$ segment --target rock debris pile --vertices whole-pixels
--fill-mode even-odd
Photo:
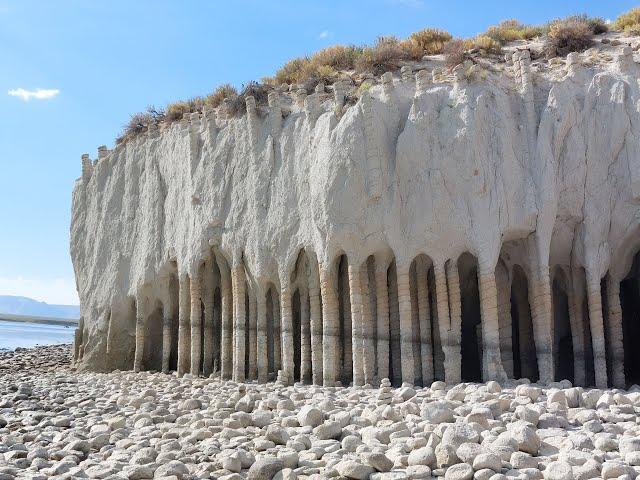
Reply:
[[[639,387],[634,386],[629,391],[584,389],[563,381],[544,386],[521,382],[446,385],[440,381],[422,389],[407,384],[395,389],[384,379],[380,388],[238,383],[216,379],[147,372],[78,373],[67,366],[69,347],[48,347],[13,353],[11,362],[21,362],[30,368],[5,370],[0,378],[0,479],[31,478],[149,479],[153,478],[292,479],[301,478],[402,479],[442,478],[446,480],[519,478],[556,480],[633,479],[640,471]],[[58,369],[50,369],[53,360],[59,360]]]

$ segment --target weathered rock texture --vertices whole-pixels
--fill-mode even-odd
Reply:
[[[345,102],[345,84],[327,89],[321,84],[313,93],[273,91],[264,107],[247,98],[247,115],[229,119],[224,106],[141,135],[110,151],[102,149],[96,162],[83,155],[82,176],[74,186],[71,250],[82,307],[82,328],[76,337],[76,359],[85,368],[175,370],[196,375],[216,371],[237,381],[280,377],[281,382],[372,383],[388,376],[394,383],[429,384],[436,378],[452,382],[526,377],[545,383],[560,378],[600,387],[634,382],[640,373],[638,349],[630,348],[638,333],[640,221],[640,70],[629,47],[569,56],[563,65],[532,64],[526,51],[514,53],[504,68],[463,65],[450,75],[422,70],[413,77],[406,67],[399,78],[387,73],[369,89],[361,88],[357,103]]]

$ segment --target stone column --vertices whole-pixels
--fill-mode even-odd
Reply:
[[[134,372],[140,372],[143,366],[144,352],[146,337],[146,314],[147,316],[145,299],[139,294],[136,298],[136,319],[135,342],[134,367]]]
[[[448,291],[448,295],[449,315],[447,319],[449,323],[448,332],[444,343],[445,359],[445,374],[446,382],[450,384],[456,384],[461,382],[461,327],[462,321],[460,283],[457,262],[451,260],[446,263],[446,282],[445,291]]]
[[[362,330],[364,383],[370,385],[374,383],[375,379],[375,369],[376,365],[375,350],[375,341],[374,330],[375,322],[373,315],[371,301],[371,288],[367,263],[362,266],[360,271],[362,298]]]
[[[245,345],[246,313],[245,299],[246,291],[244,267],[241,263],[232,268],[231,272],[234,306],[234,323],[233,334],[234,338],[233,359],[233,380],[237,382],[245,382]]]
[[[83,342],[83,338],[84,318],[85,317],[81,316],[78,323],[78,326],[75,331],[74,336],[74,362],[78,362],[81,358],[80,352]],[[106,351],[109,351],[108,347]]]
[[[230,379],[232,375],[233,357],[233,312],[233,300],[231,280],[225,264],[218,262],[219,269],[221,274],[220,278],[221,282],[220,290],[221,296],[221,308],[222,312],[221,319],[221,366],[221,377],[224,379]]]
[[[253,291],[250,291],[249,296],[249,373],[249,380],[257,379],[257,303],[255,295]]]
[[[402,377],[402,381],[412,384],[416,383],[415,382],[412,325],[412,307],[411,303],[409,265],[399,265],[397,269],[397,280],[400,326],[401,367]]]
[[[179,318],[178,341],[178,351],[177,370],[178,376],[182,376],[189,371],[190,363],[190,284],[189,277],[185,275],[179,281]]]
[[[310,327],[310,315],[307,289],[301,287],[300,292],[300,311],[301,333],[300,337],[301,345],[301,354],[300,375],[302,383],[309,383],[311,379],[311,350]]]
[[[375,266],[375,277],[377,321],[377,379],[381,380],[389,377],[389,301],[387,279],[387,265],[376,257]]]
[[[539,265],[536,273],[534,273],[535,277],[531,283],[529,291],[530,301],[529,301],[532,314],[532,319],[540,383],[549,383],[553,381],[554,377],[553,348],[553,329],[552,325],[553,313],[550,276],[548,265]]]
[[[190,371],[193,376],[199,376],[200,372],[202,349],[202,314],[200,277],[198,273],[194,273],[191,281],[190,298],[191,304],[190,308],[191,338],[191,360]]]
[[[362,296],[360,272],[360,267],[356,264],[349,262],[348,270],[352,328],[351,336],[352,340],[352,364],[353,386],[360,386],[364,384],[363,353],[363,342],[362,333],[363,313]]]
[[[484,271],[480,270],[478,275],[482,328],[482,345],[483,381],[495,380],[502,381],[506,380],[506,375],[502,366],[499,341],[499,326],[497,306],[497,292],[495,274],[495,268],[489,268]]]
[[[294,369],[293,354],[294,350],[292,310],[290,286],[286,279],[286,275],[284,275],[285,280],[282,282],[280,299],[281,315],[281,338],[283,354],[282,357],[282,368],[283,380],[290,385],[294,382]]]
[[[332,282],[331,274],[329,269],[320,268],[320,287],[322,299],[323,341],[323,382],[324,386],[334,386],[337,378],[337,363],[339,360],[336,355],[339,337],[338,304],[337,295]]]
[[[214,349],[214,343],[215,339],[214,330],[214,304],[213,271],[212,266],[208,261],[205,264],[204,274],[202,279],[203,285],[202,299],[204,307],[204,331],[203,360],[203,373],[205,377],[210,375],[213,371]]]
[[[596,387],[600,389],[607,389],[607,384],[606,352],[605,341],[604,326],[602,310],[602,302],[600,280],[599,276],[593,272],[587,271],[587,290],[590,326],[593,350],[595,377]]]
[[[281,325],[280,302],[278,293],[274,288],[273,293],[273,318],[274,330],[272,334],[274,337],[274,367],[276,372],[282,368],[282,348]]]
[[[609,344],[609,356],[611,363],[610,370],[613,378],[611,379],[613,387],[620,388],[625,388],[624,355],[623,335],[622,318],[622,310],[620,300],[620,281],[609,275],[607,281],[607,304],[608,308],[607,329]]]
[[[510,298],[511,288],[509,275],[506,269],[500,261],[495,270],[498,302],[499,341],[501,358],[504,370],[508,378],[514,378],[514,363],[512,343],[512,328],[511,305]]]
[[[418,299],[418,313],[420,328],[420,342],[421,352],[423,385],[428,386],[434,381],[434,370],[431,331],[428,293],[427,272],[426,265],[421,261],[416,264],[416,288]]]
[[[171,295],[167,295],[163,304],[163,334],[162,357],[162,373],[168,373],[170,369],[170,363],[172,343],[172,330],[174,311],[174,307],[172,303]]]
[[[568,296],[569,315],[572,334],[572,341],[574,360],[574,384],[577,386],[586,386],[585,346],[585,336],[583,324],[584,308],[583,310],[584,290],[584,286],[582,281],[578,277],[579,274],[577,269],[573,269],[571,277],[571,287]]]
[[[317,385],[322,385],[323,379],[323,352],[322,337],[323,333],[320,291],[317,277],[314,273],[314,279],[309,281],[309,295],[310,317],[311,352],[312,374],[312,382]]]
[[[266,296],[261,286],[256,286],[256,327],[257,331],[256,335],[257,377],[259,383],[264,383],[268,381],[268,341],[267,336],[273,332],[268,332],[267,326],[266,303]]]

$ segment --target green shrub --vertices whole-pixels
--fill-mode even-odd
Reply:
[[[556,55],[565,56],[569,53],[583,51],[592,46],[593,42],[593,31],[585,19],[577,16],[552,21],[549,28],[549,33],[545,45],[546,54],[551,56]]]
[[[427,28],[420,31],[412,33],[409,40],[419,47],[422,52],[422,55],[433,55],[442,53],[444,45],[446,42],[452,39],[451,34],[443,30],[432,28]]]

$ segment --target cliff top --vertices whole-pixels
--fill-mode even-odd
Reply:
[[[514,20],[506,20],[471,39],[456,39],[444,30],[429,28],[414,33],[402,40],[395,37],[379,37],[373,46],[334,45],[319,51],[310,56],[293,59],[278,70],[273,77],[263,78],[261,82],[250,81],[239,92],[229,84],[221,85],[208,95],[174,103],[164,108],[149,107],[146,112],[134,114],[123,128],[123,132],[115,141],[120,145],[155,126],[161,129],[194,113],[203,114],[208,111],[225,118],[240,116],[246,112],[246,97],[254,97],[258,110],[268,104],[269,92],[279,92],[293,103],[306,93],[341,90],[344,94],[346,104],[355,104],[363,92],[373,85],[384,83],[385,74],[391,73],[406,79],[421,70],[426,70],[434,82],[453,82],[456,76],[470,77],[480,71],[482,80],[491,74],[508,73],[513,63],[513,53],[525,50],[531,58],[531,74],[546,83],[561,79],[566,74],[567,64],[577,62],[577,57],[564,58],[572,52],[581,52],[580,62],[586,66],[605,69],[615,58],[622,46],[629,46],[634,53],[640,49],[640,7],[620,15],[615,22],[608,23],[599,18],[578,15],[552,21],[544,25],[526,25]]]

